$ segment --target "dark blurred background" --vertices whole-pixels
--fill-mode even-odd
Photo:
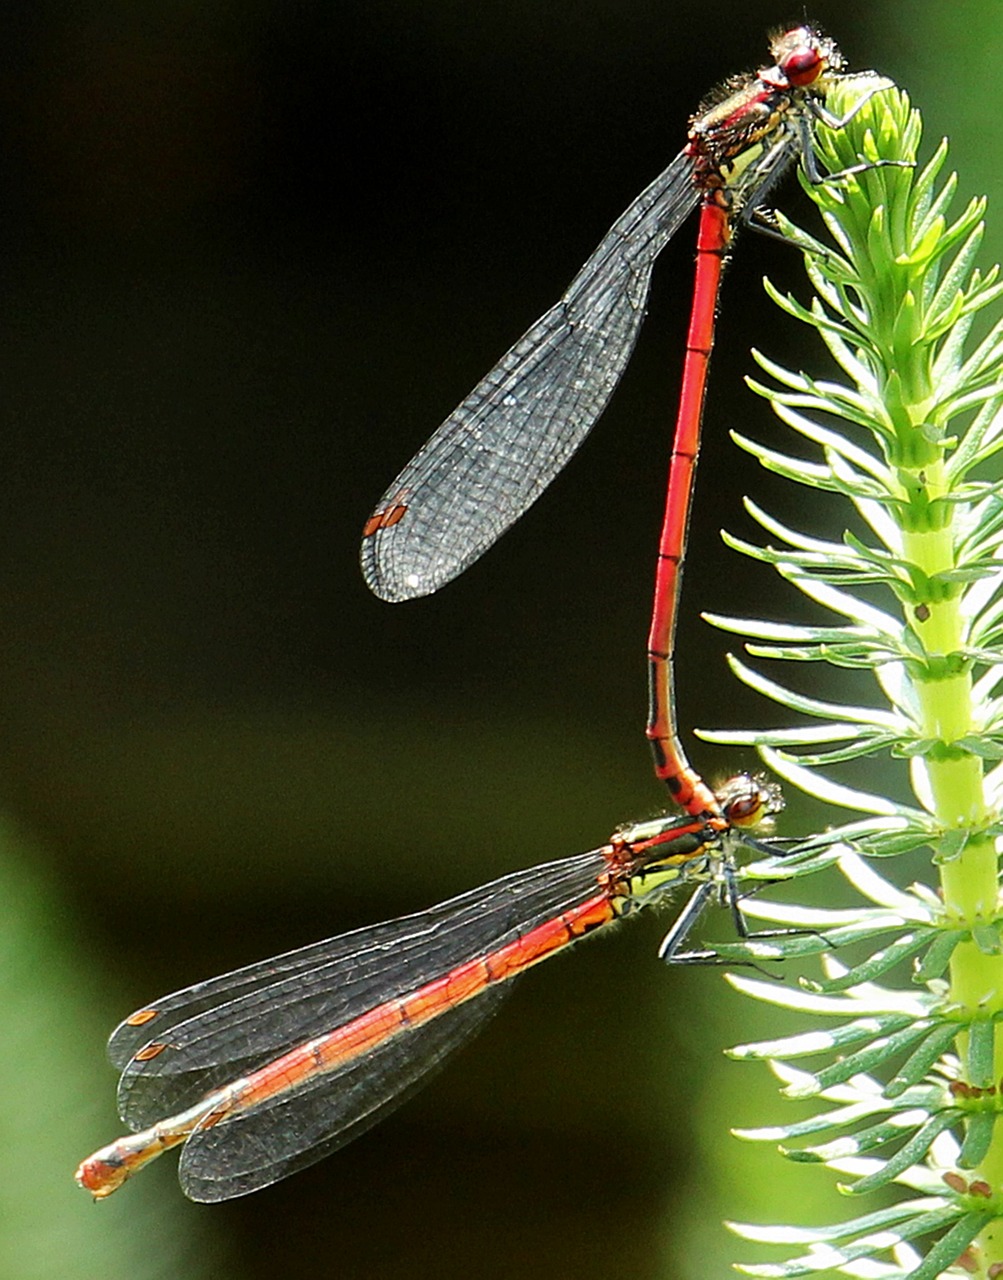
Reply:
[[[162,991],[365,922],[416,909],[512,869],[600,844],[618,822],[660,812],[644,739],[644,638],[693,251],[690,228],[663,255],[639,349],[600,429],[530,515],[467,575],[428,601],[389,607],[369,595],[356,566],[359,528],[397,469],[528,324],[558,296],[614,217],[683,145],[687,116],[716,80],[765,61],[765,31],[792,17],[774,4],[450,2],[44,3],[6,13],[0,36],[0,797],[7,815],[3,870],[3,1134],[8,1175],[0,1184],[0,1272],[21,1277],[268,1276],[301,1268],[314,1277],[703,1277],[724,1273],[731,1251],[717,1217],[770,1216],[764,1193],[788,1175],[773,1155],[734,1144],[725,1129],[778,1114],[765,1071],[721,1064],[720,1046],[761,1031],[714,973],[665,971],[654,958],[664,920],[644,921],[530,977],[489,1030],[422,1095],[343,1153],[256,1198],[212,1209],[187,1205],[175,1184],[172,1155],[98,1209],[71,1185],[76,1160],[120,1132],[102,1040],[118,1018]],[[727,440],[729,427],[781,442],[767,407],[743,388],[753,343],[783,362],[827,369],[807,337],[762,296],[761,275],[805,293],[797,255],[747,232],[726,278],[680,638],[683,725],[772,724],[778,713],[743,694],[724,668],[729,642],[699,620],[700,609],[789,617],[791,595],[720,545],[720,526],[752,534],[739,506],[745,492],[795,520],[805,499],[764,477]],[[901,81],[927,113],[928,140],[951,132],[964,196],[1000,185],[977,94],[997,56],[983,5],[821,0],[812,14],[839,39],[852,67],[874,66]],[[694,744],[695,760],[711,774],[754,761]],[[793,180],[776,193],[785,212],[811,217]],[[793,805],[786,831],[828,819]]]

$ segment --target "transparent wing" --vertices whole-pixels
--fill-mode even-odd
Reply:
[[[598,892],[596,880],[606,863],[601,849],[512,874],[425,911],[336,937],[199,984],[167,997],[127,1019],[110,1037],[110,1056],[123,1067],[118,1092],[119,1115],[129,1127],[137,1131],[193,1105],[210,1092],[269,1063],[292,1048],[334,1030],[387,1001],[423,987],[465,961],[496,949]],[[445,1024],[440,1031],[405,1031],[397,1039],[416,1055],[412,1076],[417,1080],[469,1033],[462,1005],[434,1021]],[[361,1103],[335,1099],[332,1104],[337,1116],[356,1111]],[[333,1097],[341,1071],[324,1076],[324,1094]],[[370,1086],[379,1095],[384,1088],[375,1065]],[[364,1098],[364,1113],[385,1104]],[[408,1075],[395,1077],[406,1092]],[[382,1061],[379,1051],[362,1061]],[[417,1051],[427,1045],[428,1061]],[[398,1091],[391,1079],[385,1091]],[[357,1122],[340,1118],[336,1126]]]
[[[631,355],[644,314],[654,260],[699,200],[688,157],[681,153],[618,219],[557,304],[532,326],[439,428],[390,486],[366,526],[361,553],[362,570],[372,591],[390,602],[431,594],[464,570],[526,511],[573,455],[604,409]]]
[[[305,1085],[279,1100],[235,1115],[208,1129],[196,1129],[183,1146],[178,1176],[186,1196],[199,1202],[215,1202],[254,1192],[314,1163],[349,1143],[402,1103],[443,1066],[447,1058],[479,1029],[510,991],[512,983],[487,987],[481,994],[427,1024],[396,1035],[364,1057]]]

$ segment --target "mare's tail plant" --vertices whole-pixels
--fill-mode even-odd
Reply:
[[[804,1013],[804,1033],[735,1050],[736,1057],[768,1059],[790,1097],[820,1101],[812,1118],[740,1135],[778,1143],[789,1160],[829,1165],[860,1212],[837,1224],[814,1228],[731,1225],[747,1239],[784,1247],[788,1260],[738,1268],[754,1276],[841,1275],[867,1277],[1003,1276],[1003,983],[997,863],[998,812],[1003,781],[1003,544],[1003,324],[986,312],[1002,295],[995,268],[984,274],[973,264],[983,233],[984,200],[951,213],[957,178],[943,176],[946,143],[923,165],[916,164],[922,122],[904,94],[891,88],[876,94],[844,130],[817,129],[817,155],[830,174],[879,160],[894,161],[810,189],[833,242],[785,228],[803,248],[815,296],[808,307],[769,288],[779,307],[817,332],[840,374],[824,382],[756,356],[770,382],[752,384],[802,442],[797,458],[735,436],[768,471],[847,501],[838,542],[788,527],[750,503],[749,511],[768,536],[766,546],[729,539],[737,549],[766,563],[813,602],[819,626],[714,618],[715,623],[746,637],[751,656],[804,664],[824,662],[859,673],[861,705],[844,705],[792,690],[737,661],[738,677],[796,715],[798,726],[754,733],[708,734],[717,741],[755,743],[774,769],[805,792],[863,816],[813,840],[788,870],[798,875],[834,858],[866,905],[838,912],[749,902],[751,912],[796,930],[719,948],[735,958],[822,956],[822,976],[795,989],[763,978],[732,978],[750,996]],[[928,882],[900,889],[877,873],[874,860],[925,849]],[[893,779],[898,761],[902,778],[896,799],[874,794],[874,777]],[[869,785],[860,785],[862,760],[869,764]]]

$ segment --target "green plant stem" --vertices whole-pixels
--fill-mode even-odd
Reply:
[[[952,656],[961,652],[967,640],[960,590],[947,590],[942,598],[906,608],[907,622],[922,642],[931,675],[914,681],[923,736],[943,743],[943,749],[925,760],[935,816],[944,831],[973,830],[958,856],[940,861],[940,884],[946,917],[953,925],[973,929],[992,920],[998,897],[998,860],[994,840],[978,833],[987,820],[983,761],[953,745],[977,730],[972,697],[972,677],[968,664],[952,663]],[[1003,957],[984,951],[973,941],[959,944],[951,959],[948,1004],[963,1011],[965,1018],[991,1017],[1003,1010]],[[902,555],[934,583],[956,568],[957,533],[954,519],[941,528],[902,531]],[[956,1040],[964,1081],[984,1088],[992,1085],[1003,1061],[1003,1024],[994,1033],[994,1073],[989,1080],[974,1080],[969,1057],[969,1033],[961,1032]],[[976,1174],[994,1188],[1003,1187],[1003,1140],[998,1126]],[[942,460],[913,471],[909,478],[934,500],[947,491]],[[1003,1227],[991,1223],[980,1235],[982,1257],[999,1259]]]
[[[957,568],[959,507],[942,501],[950,490],[942,448],[935,457],[922,457],[929,442],[919,433],[929,408],[926,356],[929,350],[919,338],[924,319],[923,305],[903,306],[907,296],[922,297],[906,263],[895,262],[887,280],[873,282],[876,295],[895,300],[873,316],[878,346],[899,357],[887,361],[895,394],[885,400],[895,427],[900,479],[904,482],[904,509],[909,510],[908,495],[920,495],[927,520],[906,520],[901,531],[903,559],[920,571],[917,579],[930,586],[925,599],[905,603],[906,624],[922,643],[927,668],[913,679],[923,737],[942,745],[924,759],[936,821],[945,832],[972,831],[958,855],[940,859],[940,884],[945,916],[950,923],[974,931],[994,918],[998,894],[998,860],[994,840],[981,834],[987,820],[983,760],[957,745],[977,731],[970,664],[958,660],[968,639],[960,589],[948,576]],[[959,1009],[965,1021],[995,1016],[1003,1007],[1003,957],[968,940],[957,947],[951,958],[948,1009]],[[992,1077],[985,1080],[973,1080],[969,1032],[961,1031],[956,1040],[964,1082],[986,1088],[998,1079],[1003,1058],[1003,1023],[995,1028]],[[976,1173],[993,1189],[1003,1187],[1003,1139],[998,1125]],[[980,1235],[981,1257],[991,1261],[1000,1257],[1003,1227],[991,1223]],[[908,345],[898,340],[907,311],[912,321]]]
[[[864,911],[857,920],[830,912],[833,939],[850,944],[874,936],[876,949],[844,970],[836,963],[808,985],[820,995],[787,999],[749,983],[750,993],[781,1006],[849,1018],[827,1036],[823,1030],[740,1048],[740,1056],[791,1058],[791,1096],[818,1093],[833,1110],[763,1132],[759,1140],[785,1139],[785,1151],[800,1162],[866,1160],[849,1189],[862,1196],[900,1178],[927,1197],[795,1236],[810,1252],[751,1274],[795,1277],[823,1270],[856,1275],[859,1258],[892,1254],[891,1275],[931,1279],[959,1267],[986,1280],[1003,1262],[1003,915],[999,909],[997,800],[987,787],[987,762],[1001,759],[1003,712],[991,671],[1002,663],[999,593],[1003,585],[1003,489],[986,472],[1000,460],[998,416],[1003,410],[1003,323],[988,315],[988,335],[968,344],[973,318],[1003,297],[998,270],[976,267],[985,202],[973,199],[957,218],[948,215],[957,180],[938,181],[948,154],[944,143],[924,167],[916,162],[922,124],[905,96],[890,87],[877,91],[845,128],[816,131],[820,163],[836,180],[808,186],[839,249],[809,248],[806,265],[818,294],[810,307],[772,292],[785,310],[818,330],[850,384],[817,380],[759,359],[778,387],[756,387],[795,431],[824,446],[830,471],[815,466],[802,480],[800,459],[741,440],[771,471],[848,495],[868,528],[828,543],[753,513],[770,535],[788,544],[750,550],[852,623],[824,628],[721,620],[755,640],[754,655],[868,667],[893,700],[888,712],[813,698],[738,668],[741,677],[792,711],[833,722],[828,739],[813,724],[760,731],[758,746],[810,794],[850,800],[867,817],[845,828],[856,852],[844,856],[846,876],[880,909],[901,901],[900,936],[890,944],[876,938],[890,926]],[[817,783],[815,771],[886,751],[911,762],[919,807]],[[883,857],[933,846],[940,893],[872,887],[858,854]],[[919,957],[914,992],[876,983],[912,955]],[[763,918],[793,920],[830,937],[827,912],[804,908]],[[896,600],[901,628],[867,599],[878,582]],[[829,1051],[833,1060],[802,1078],[802,1058]],[[843,115],[853,80],[838,85],[829,106]],[[894,1221],[900,1240],[871,1240],[875,1224]],[[775,944],[790,958],[808,950],[796,937]],[[782,1245],[784,1228],[749,1234]],[[720,740],[757,742],[753,734],[734,733]],[[867,1118],[854,1132],[853,1108]],[[815,847],[831,848],[831,831]]]

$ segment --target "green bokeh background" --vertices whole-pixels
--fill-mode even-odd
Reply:
[[[659,811],[644,742],[644,634],[692,251],[687,234],[664,253],[639,351],[599,431],[529,517],[484,561],[436,598],[393,608],[369,596],[356,569],[358,529],[394,472],[525,326],[559,294],[613,218],[682,145],[686,117],[714,81],[764,58],[763,32],[791,15],[769,4],[621,1],[574,6],[444,0],[245,0],[239,5],[108,0],[7,12],[0,48],[0,388],[0,799],[6,812],[0,860],[0,1150],[0,1276],[16,1278],[272,1277],[701,1277],[724,1275],[732,1251],[719,1217],[809,1218],[833,1209],[827,1179],[726,1138],[728,1125],[761,1123],[778,1108],[764,1070],[724,1064],[720,1047],[784,1025],[734,998],[716,973],[665,971],[654,957],[663,922],[644,920],[530,977],[495,1022],[427,1091],[342,1154],[252,1199],[209,1209],[182,1200],[170,1156],[97,1208],[71,1182],[78,1159],[119,1132],[102,1040],[121,1015],[165,990],[337,931],[428,904],[515,868],[599,844],[616,823]],[[786,615],[793,601],[769,577],[721,548],[719,526],[750,532],[738,505],[744,491],[796,519],[798,497],[759,477],[726,440],[729,426],[777,439],[767,408],[742,389],[753,342],[793,365],[818,359],[761,295],[760,276],[797,286],[797,255],[747,233],[726,281],[680,639],[683,724],[750,724],[770,717],[725,675],[726,640],[698,621],[699,609]],[[908,87],[926,115],[929,140],[950,132],[963,192],[999,196],[1001,127],[987,107],[1003,44],[1003,4],[821,0],[812,15],[839,38],[853,67],[873,65]],[[708,773],[750,762],[695,747]],[[783,829],[806,830],[819,817],[794,804]],[[785,211],[806,212],[793,182],[777,196]]]

